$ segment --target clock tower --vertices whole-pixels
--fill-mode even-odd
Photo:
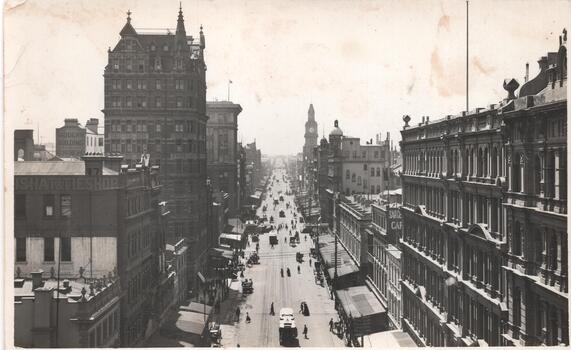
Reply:
[[[304,136],[305,138],[305,142],[303,150],[304,163],[308,164],[313,162],[313,150],[317,145],[318,134],[317,133],[317,124],[315,120],[315,113],[314,108],[312,104],[310,104],[308,112],[308,119],[305,124],[305,132]]]

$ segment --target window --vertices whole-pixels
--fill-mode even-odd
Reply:
[[[155,127],[156,132],[161,132],[161,125],[160,124],[156,124],[156,129]]]
[[[132,89],[132,80],[127,80],[126,83],[126,88],[128,89]]]
[[[349,180],[350,178],[350,171],[348,170],[346,170],[346,180]]]
[[[380,171],[380,167],[377,167],[376,170],[376,176],[379,177],[381,176]]]
[[[361,185],[361,176],[358,176],[357,179],[357,185]]]
[[[177,97],[176,100],[176,107],[179,108],[183,107],[182,97]]]
[[[513,291],[513,322],[514,326],[519,327],[521,323],[521,292],[519,287],[515,287]]]
[[[374,158],[379,158],[379,151],[375,151],[374,154]]]
[[[54,260],[54,238],[44,238],[44,261],[47,262],[53,262]]]
[[[163,51],[165,51],[165,52],[169,50],[169,46],[168,45],[164,45],[163,47]]]
[[[155,69],[157,70],[161,70],[162,66],[162,61],[160,57],[156,57],[155,60]]]
[[[155,51],[156,49],[156,47],[153,43],[150,47],[151,51]]]
[[[61,216],[64,217],[71,217],[72,213],[71,195],[67,194],[62,194],[60,197],[60,206]],[[99,141],[103,141],[100,138]],[[101,145],[102,142],[100,142],[100,145]]]
[[[370,176],[375,176],[375,169],[376,168],[372,167],[370,169]]]
[[[156,82],[156,89],[159,90],[162,88],[161,80],[159,79],[157,79]]]
[[[363,170],[366,171],[367,169],[367,164],[363,164]]]
[[[16,262],[25,262],[26,260],[26,241],[27,241],[25,237],[17,237],[16,240]]]
[[[126,62],[126,69],[129,73],[132,69],[132,63],[131,59],[127,59]]]
[[[356,175],[354,172],[352,175],[352,182],[355,182],[356,180]]]
[[[55,202],[54,195],[50,194],[43,196],[44,216],[47,217],[53,217],[54,213],[54,204]]]
[[[63,237],[59,239],[61,240],[60,241],[61,261],[65,261],[67,262],[71,261],[71,238],[67,237]]]
[[[512,253],[517,256],[521,255],[522,245],[522,240],[520,222],[516,221],[513,235],[512,240]]]
[[[127,96],[126,99],[126,106],[128,107],[132,107],[132,98],[131,96]]]
[[[155,105],[158,109],[159,108],[162,106],[162,101],[160,97],[156,97]]]
[[[16,196],[15,194],[15,217],[18,218],[25,218],[26,216],[26,195],[21,194],[17,194]]]
[[[138,68],[140,73],[143,73],[144,71],[144,60],[139,60]]]

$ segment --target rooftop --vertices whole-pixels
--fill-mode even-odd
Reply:
[[[115,278],[86,279],[82,278],[72,280],[64,279],[60,279],[59,284],[59,292],[60,298],[66,298],[71,302],[85,302],[89,301],[114,284]],[[14,282],[14,293],[15,301],[19,301],[23,298],[35,297],[35,291],[52,291],[52,297],[57,298],[58,280],[54,278],[45,279],[34,289],[32,279],[15,278]]]

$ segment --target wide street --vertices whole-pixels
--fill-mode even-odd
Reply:
[[[253,294],[242,294],[240,281],[233,281],[229,298],[222,305],[222,313],[216,317],[221,324],[223,338],[221,344],[226,347],[234,347],[238,344],[242,347],[279,347],[279,310],[284,307],[291,307],[294,311],[298,334],[299,346],[306,346],[340,347],[344,346],[343,341],[329,331],[329,319],[337,320],[337,315],[327,287],[316,284],[313,271],[313,265],[309,263],[309,254],[312,243],[310,236],[302,233],[303,225],[298,224],[296,230],[292,230],[292,237],[297,229],[300,233],[300,244],[294,247],[289,244],[289,230],[283,229],[278,232],[278,244],[272,248],[269,242],[270,233],[260,234],[259,247],[260,264],[245,269],[244,278],[253,280],[254,290]],[[263,217],[262,206],[267,205],[266,217],[274,216],[274,227],[280,224],[291,226],[295,207],[293,195],[285,195],[290,190],[288,184],[283,181],[284,169],[274,170],[275,180],[270,180],[271,191],[267,191],[265,200],[260,206],[258,216]],[[311,315],[305,316],[298,312],[303,301],[307,303]],[[245,253],[246,258],[255,250],[256,244],[251,242]],[[296,251],[304,254],[302,264],[296,263]],[[273,201],[281,195],[285,200],[274,208]],[[237,306],[241,309],[240,319],[236,323],[235,312]],[[305,324],[308,328],[308,336],[306,340],[302,333]],[[269,314],[272,301],[274,303],[275,317]],[[286,218],[279,218],[279,210],[285,210]],[[245,323],[246,313],[251,316],[251,323]],[[289,266],[292,277],[287,277],[286,270]],[[284,277],[280,276],[280,268],[284,268]],[[290,208],[286,210],[286,203],[290,203]],[[296,270],[299,264],[301,273]]]

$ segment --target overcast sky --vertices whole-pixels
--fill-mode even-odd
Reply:
[[[227,80],[232,80],[230,100],[242,105],[243,111],[239,117],[239,136],[244,143],[256,139],[264,154],[293,154],[301,151],[309,102],[314,104],[320,139],[323,128],[328,135],[336,118],[345,134],[365,139],[374,138],[376,133],[390,131],[393,139],[399,140],[403,114],[409,114],[415,123],[425,114],[434,119],[450,114],[457,114],[465,108],[465,70],[466,6],[463,0],[446,1],[284,0],[239,1],[235,0],[183,0],[182,4],[187,34],[196,36],[202,23],[206,37],[207,95],[208,100],[227,100]],[[41,142],[55,142],[55,128],[63,125],[63,118],[76,117],[83,123],[90,117],[103,118],[103,70],[107,60],[107,49],[116,45],[129,8],[134,28],[176,28],[179,1],[107,0],[57,0],[7,0],[5,7],[5,106],[8,124],[15,128],[40,128]],[[537,60],[548,51],[558,51],[558,37],[571,18],[571,1],[492,1],[479,0],[470,2],[470,109],[498,102],[507,95],[502,86],[503,78],[514,77],[523,85],[526,61],[530,63],[530,76],[537,74]]]

